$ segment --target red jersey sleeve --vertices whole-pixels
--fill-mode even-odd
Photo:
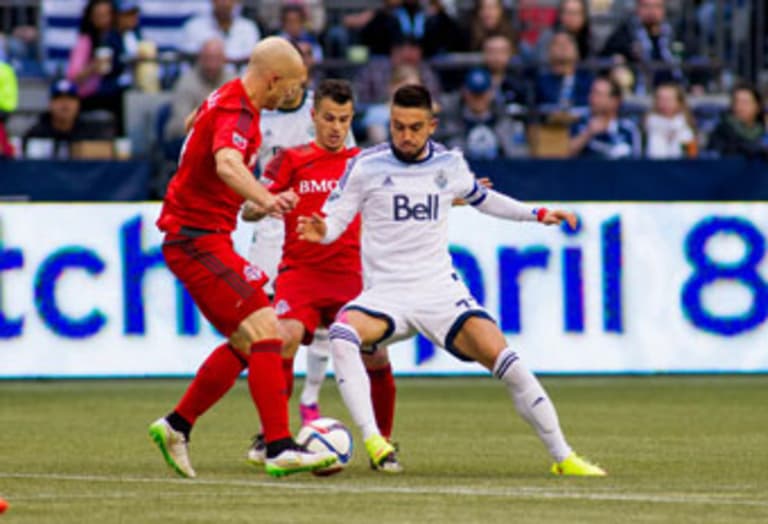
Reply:
[[[228,148],[234,149],[245,155],[250,140],[251,126],[254,116],[248,109],[244,108],[237,110],[226,108],[217,108],[212,122],[214,131],[212,145],[212,153],[216,153],[219,149]]]
[[[289,156],[285,150],[279,150],[267,165],[262,176],[262,182],[268,190],[274,194],[286,191],[291,187],[293,169]]]

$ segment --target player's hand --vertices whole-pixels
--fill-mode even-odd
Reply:
[[[276,195],[276,199],[281,210],[281,213],[277,214],[278,219],[283,214],[289,212],[295,208],[298,203],[299,199],[298,195],[292,190],[287,191],[283,192]]]
[[[299,234],[299,239],[311,242],[320,242],[325,237],[327,230],[327,226],[323,217],[323,216],[317,213],[313,213],[312,217],[302,216],[298,217],[297,233]]]
[[[278,218],[282,216],[293,209],[298,201],[298,197],[291,191],[289,191],[271,196],[261,204],[267,213],[271,216]]]
[[[483,177],[476,180],[483,187],[489,189],[493,189],[493,183],[489,177]],[[455,198],[452,202],[452,206],[463,206],[468,204],[465,199],[459,198]]]
[[[567,222],[572,229],[576,229],[578,222],[577,216],[572,212],[561,210],[549,210],[544,216],[541,221],[544,225],[558,225],[565,221]]]

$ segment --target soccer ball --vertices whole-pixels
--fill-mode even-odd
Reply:
[[[337,462],[329,467],[314,471],[315,475],[326,476],[336,474],[343,470],[350,461],[353,453],[353,443],[352,436],[348,428],[340,421],[331,418],[324,417],[315,420],[300,429],[296,439],[299,444],[314,452],[325,451],[332,451],[337,457]]]

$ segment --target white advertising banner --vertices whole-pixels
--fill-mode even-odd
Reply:
[[[768,372],[768,204],[731,203],[582,203],[566,205],[578,213],[582,221],[578,231],[501,221],[462,207],[452,214],[450,235],[455,264],[476,298],[496,317],[510,344],[535,371],[557,373]],[[153,225],[160,207],[156,204],[0,204],[0,378],[29,377],[137,376],[191,375],[221,338],[197,312],[165,266],[160,253],[161,236]],[[391,347],[392,362],[397,374],[486,374],[476,364],[464,364],[422,338]],[[246,254],[250,228],[244,224],[235,234],[238,249]],[[298,373],[304,370],[301,355],[295,360]]]

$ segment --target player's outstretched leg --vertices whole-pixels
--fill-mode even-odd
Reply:
[[[576,455],[567,443],[561,429],[555,408],[546,392],[538,380],[520,360],[519,356],[507,347],[499,355],[493,368],[493,374],[505,384],[520,416],[533,427],[555,461],[551,469],[552,473],[559,475],[590,476],[605,476],[606,472],[601,468]]]
[[[313,342],[307,348],[306,358],[307,364],[306,376],[300,399],[299,410],[302,425],[305,425],[321,417],[319,406],[319,395],[325,376],[330,354],[330,343],[327,332],[324,328],[315,331]]]
[[[370,393],[370,383],[360,356],[360,350],[361,342],[356,330],[348,324],[337,322],[330,327],[330,336],[334,369],[339,390],[345,403],[362,434],[368,454],[374,466],[378,470],[390,473],[398,473],[403,470],[397,459],[394,447],[382,436],[376,423]]]
[[[549,397],[538,380],[524,365],[517,354],[506,346],[506,339],[497,326],[483,314],[479,314],[466,320],[451,344],[463,353],[477,361],[487,368],[500,380],[505,384],[517,410],[523,419],[531,425],[555,461],[552,471],[561,475],[598,476],[607,475],[603,469],[586,461],[575,454],[567,443],[559,424],[557,413]]]
[[[222,344],[214,350],[202,365],[182,398],[171,414],[154,422],[149,428],[149,435],[159,448],[169,466],[182,477],[195,478],[195,472],[191,465],[188,450],[189,435],[196,420],[228,392],[246,365],[245,359],[229,344]]]

